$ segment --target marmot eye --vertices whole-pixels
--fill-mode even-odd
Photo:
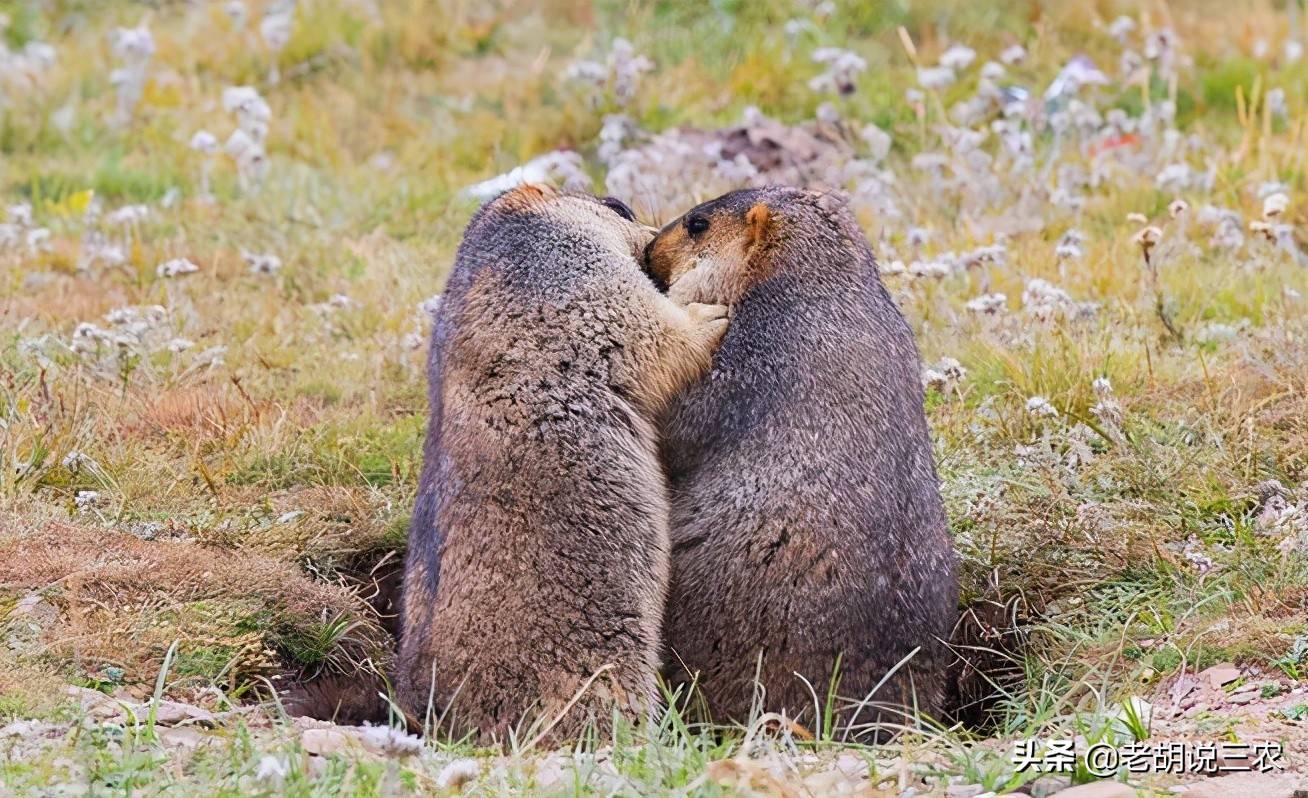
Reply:
[[[620,216],[629,221],[635,222],[634,213],[631,208],[620,200],[614,197],[606,197],[601,199],[601,203],[611,209]]]
[[[709,219],[700,215],[692,215],[686,219],[685,226],[688,233],[694,237],[706,231],[709,226]]]

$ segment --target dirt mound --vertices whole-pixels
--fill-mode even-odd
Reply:
[[[391,643],[367,601],[347,586],[310,580],[296,563],[264,555],[190,542],[143,540],[126,533],[52,521],[35,530],[0,529],[0,608],[14,602],[1,622],[7,622],[31,639],[25,655],[89,681],[128,684],[153,682],[172,642],[179,644],[169,674],[170,690],[219,683],[234,691],[261,683],[261,677],[287,684],[324,673],[345,674],[374,673],[384,669]]]

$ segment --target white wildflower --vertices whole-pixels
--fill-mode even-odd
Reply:
[[[1205,545],[1197,536],[1192,534],[1187,540],[1182,550],[1182,556],[1193,565],[1201,574],[1206,573],[1216,567],[1213,559],[1204,552]]]
[[[8,206],[6,210],[7,218],[15,224],[21,227],[29,227],[33,224],[32,207],[29,203],[16,203]]]
[[[1136,29],[1136,25],[1135,20],[1127,16],[1123,15],[1113,20],[1108,29],[1109,34],[1119,41],[1124,41],[1128,35]]]
[[[43,251],[49,251],[52,247],[51,240],[52,234],[49,229],[43,227],[32,229],[26,232],[25,242],[31,255]]]
[[[262,783],[269,783],[279,787],[289,772],[289,765],[283,757],[268,754],[261,757],[254,776],[255,780]]]
[[[280,0],[269,5],[260,24],[260,33],[266,45],[275,53],[285,48],[289,41],[292,33],[296,0]]]
[[[654,65],[652,61],[644,56],[636,53],[631,43],[624,38],[619,37],[613,40],[608,58],[608,66],[612,81],[614,96],[621,106],[629,104],[637,95],[640,81],[645,74],[653,69]]]
[[[74,497],[75,506],[78,512],[83,513],[87,513],[91,511],[99,504],[101,497],[99,491],[90,490],[79,490]]]
[[[421,302],[418,307],[420,312],[425,313],[433,322],[437,317],[441,304],[443,298],[441,294],[436,294]]]
[[[436,777],[435,784],[439,790],[450,790],[459,788],[466,783],[475,779],[479,776],[481,769],[480,763],[476,759],[468,758],[461,758],[449,763],[440,770]]]
[[[116,124],[125,124],[130,121],[134,109],[141,99],[148,76],[148,65],[155,52],[156,46],[148,28],[143,24],[135,28],[116,28],[111,35],[111,49],[120,66],[110,73],[109,78],[117,93]]]
[[[1027,53],[1026,49],[1020,44],[1013,44],[1003,50],[999,55],[1000,61],[1007,65],[1011,66],[1020,63],[1025,60]]]
[[[1224,343],[1234,340],[1248,323],[1234,325],[1220,322],[1212,322],[1201,328],[1195,337],[1197,342],[1210,345]]]
[[[1284,193],[1279,192],[1269,195],[1264,199],[1262,213],[1264,218],[1269,219],[1280,216],[1285,213],[1288,208],[1289,202],[1288,196]]]
[[[467,196],[484,201],[489,200],[508,190],[527,183],[542,183],[561,186],[570,190],[582,190],[590,187],[590,178],[585,171],[582,158],[578,153],[567,150],[560,150],[539,156],[501,175],[467,187],[462,192]]]
[[[330,307],[341,309],[349,307],[352,303],[352,301],[347,295],[340,293],[335,293],[329,298],[328,303]]]
[[[906,234],[906,241],[909,246],[914,247],[920,247],[930,241],[932,234],[928,228],[918,227],[910,227]]]
[[[156,271],[158,277],[165,278],[172,278],[178,276],[197,272],[199,268],[196,264],[185,258],[174,258],[166,261],[158,265]]]
[[[961,44],[954,44],[943,53],[939,60],[939,64],[955,72],[965,70],[976,59],[976,52],[971,48]]]
[[[1193,177],[1193,170],[1187,163],[1174,163],[1168,165],[1156,175],[1155,182],[1159,189],[1165,191],[1171,191],[1184,189],[1190,187]]]
[[[956,79],[955,71],[945,66],[919,67],[917,71],[918,82],[925,90],[938,90],[946,88],[954,83]]]
[[[194,150],[201,152],[207,155],[217,152],[218,146],[218,140],[214,135],[204,130],[199,130],[191,138],[189,142],[189,147]]]
[[[84,468],[88,470],[94,470],[99,469],[99,465],[94,459],[83,453],[76,450],[71,450],[61,461],[61,465],[70,472],[76,473],[80,471]]]
[[[914,261],[909,264],[907,270],[909,275],[915,278],[927,278],[942,279],[950,274],[952,270],[949,264],[937,259],[938,260]]]
[[[277,255],[269,253],[260,254],[252,253],[244,253],[243,258],[246,262],[252,274],[260,274],[267,275],[274,274],[282,268],[282,261]]]
[[[991,293],[978,296],[970,300],[964,306],[970,312],[985,315],[995,315],[1005,311],[1007,304],[1007,296],[1002,293]]]
[[[141,204],[134,204],[121,207],[105,215],[105,221],[112,225],[134,225],[142,223],[148,219],[151,213],[148,206]]]
[[[224,3],[223,10],[236,28],[243,28],[248,17],[248,11],[243,0],[228,0],[228,2]]]
[[[1288,114],[1285,89],[1277,87],[1268,91],[1265,100],[1268,111],[1275,117],[1280,118],[1286,118]]]
[[[1081,246],[1085,240],[1085,236],[1080,230],[1073,228],[1068,230],[1062,235],[1057,243],[1055,250],[1056,257],[1063,259],[1079,259],[1084,256]]]
[[[423,743],[421,738],[412,734],[387,726],[365,726],[362,733],[362,741],[367,748],[385,755],[410,755],[418,753],[422,750]]]
[[[187,339],[178,337],[170,339],[166,344],[166,348],[173,353],[180,353],[193,347],[194,343]]]
[[[850,51],[834,47],[823,47],[813,51],[812,60],[827,67],[824,72],[809,81],[809,87],[815,91],[836,93],[843,95],[851,94],[856,88],[858,78],[867,68],[867,62],[860,56]]]
[[[1027,413],[1038,418],[1057,418],[1060,412],[1043,396],[1036,395],[1028,398],[1025,407]]]
[[[1047,320],[1065,314],[1074,304],[1069,294],[1064,290],[1040,278],[1036,278],[1028,281],[1023,292],[1022,301],[1024,309],[1039,320]]]

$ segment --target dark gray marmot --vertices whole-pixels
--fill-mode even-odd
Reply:
[[[734,192],[695,208],[663,229],[646,250],[647,267],[674,300],[731,304],[733,319],[708,375],[679,398],[663,424],[662,455],[671,490],[672,579],[664,629],[673,681],[695,678],[714,721],[750,719],[757,665],[763,710],[785,711],[792,720],[813,724],[815,707],[825,710],[834,667],[839,658],[837,723],[861,727],[873,720],[904,722],[897,710],[879,711],[872,704],[917,708],[932,716],[940,711],[949,656],[946,644],[956,617],[957,571],[925,421],[918,352],[910,328],[883,286],[869,244],[843,202],[834,197],[790,188],[772,187]],[[917,654],[873,695],[878,683],[917,648]]]
[[[488,741],[576,738],[590,722],[604,728],[615,710],[634,721],[656,705],[668,563],[666,487],[657,454],[656,418],[676,393],[705,373],[727,324],[724,306],[677,306],[652,285],[638,260],[653,231],[634,222],[622,203],[525,185],[498,197],[476,213],[467,228],[435,322],[429,360],[430,417],[416,509],[409,533],[396,687],[400,705],[411,718],[428,725],[444,717],[443,731]]]

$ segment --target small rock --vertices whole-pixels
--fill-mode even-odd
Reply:
[[[194,749],[212,739],[195,728],[182,726],[184,727],[166,728],[159,731],[159,738],[165,745],[188,749]]]
[[[0,738],[12,737],[29,738],[45,734],[49,729],[56,728],[49,724],[36,720],[16,720],[0,728]]]
[[[947,798],[976,798],[987,791],[982,784],[961,784],[949,786],[946,790],[946,794]]]
[[[1029,784],[1030,793],[1033,798],[1047,798],[1071,786],[1071,779],[1063,776],[1047,775],[1036,779]]]
[[[1129,786],[1120,782],[1108,781],[1098,781],[1066,789],[1054,794],[1054,798],[1136,798],[1138,792]]]
[[[1195,678],[1191,676],[1181,676],[1173,685],[1170,692],[1171,700],[1185,707],[1184,701],[1188,699],[1193,695],[1195,690],[1199,685],[1199,681]]]
[[[154,707],[154,720],[157,725],[173,726],[184,723],[191,723],[208,726],[216,725],[216,717],[207,710],[189,704],[161,699],[156,706],[152,701],[133,708],[136,718],[141,722],[145,722],[149,719],[152,706]]]
[[[867,775],[868,771],[868,765],[866,760],[862,757],[851,753],[846,752],[839,755],[835,762],[835,769],[847,777],[863,777]]]
[[[305,751],[313,755],[324,756],[341,753],[355,747],[357,742],[352,736],[337,729],[327,728],[317,728],[304,731],[301,736],[301,744]]]
[[[56,622],[59,617],[59,610],[39,595],[33,594],[21,598],[10,612],[10,618],[22,618],[43,628]]]
[[[1251,691],[1249,692],[1243,692],[1234,694],[1229,697],[1229,703],[1239,705],[1243,705],[1251,703],[1258,697],[1257,693]]]
[[[1207,668],[1199,674],[1199,678],[1206,680],[1213,689],[1220,689],[1225,685],[1238,679],[1243,675],[1241,671],[1231,663],[1223,663]]]
[[[95,707],[112,703],[112,699],[108,696],[98,691],[73,685],[69,685],[66,689],[66,694],[77,701],[85,711]]]

